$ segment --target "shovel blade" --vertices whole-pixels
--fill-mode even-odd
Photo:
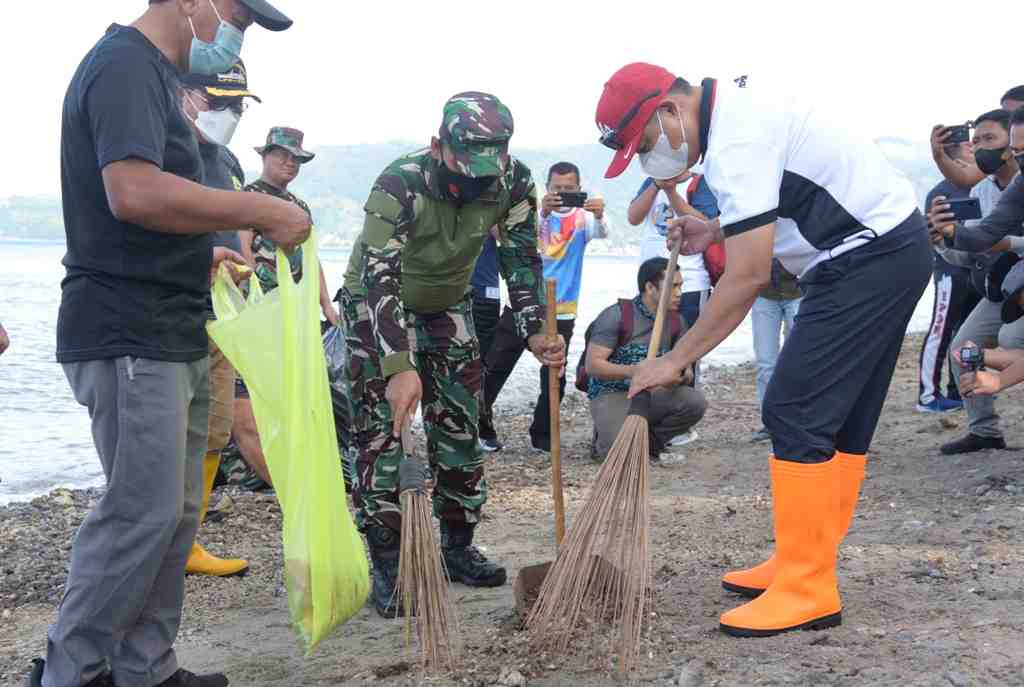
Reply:
[[[542,585],[552,566],[552,562],[545,563],[521,568],[515,580],[513,587],[516,609],[517,613],[523,618],[527,615],[538,598]]]

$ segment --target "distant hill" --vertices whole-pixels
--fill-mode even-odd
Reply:
[[[343,146],[324,146],[316,149],[317,158],[305,167],[292,190],[310,204],[318,228],[332,245],[345,245],[357,236],[362,224],[362,207],[373,181],[384,167],[399,156],[416,149],[418,144],[409,142],[384,143]],[[629,249],[639,241],[639,230],[628,225],[625,211],[644,177],[636,164],[616,180],[605,180],[603,175],[610,157],[607,149],[595,143],[567,146],[554,149],[513,149],[513,153],[531,168],[539,187],[543,187],[547,170],[555,162],[566,160],[577,164],[582,171],[584,191],[603,193],[614,228],[610,240],[602,247],[615,252]],[[0,202],[0,236],[31,239],[62,239],[64,234],[59,197],[12,197]],[[938,173],[931,159],[927,144],[896,138],[882,138],[877,142],[890,160],[911,180],[921,201],[938,179]],[[247,178],[256,179],[257,170],[247,170]]]

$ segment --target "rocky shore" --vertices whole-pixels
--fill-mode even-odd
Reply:
[[[915,412],[918,336],[907,340],[874,445],[860,507],[839,559],[844,625],[832,631],[797,633],[765,640],[735,640],[717,632],[717,615],[742,601],[720,589],[719,576],[728,569],[760,560],[772,547],[766,445],[749,443],[758,423],[752,366],[704,369],[703,383],[711,404],[698,441],[683,448],[685,463],[654,469],[652,483],[652,545],[655,575],[654,606],[636,679],[643,685],[919,685],[923,686],[1024,685],[1024,548],[1020,547],[1024,507],[1024,471],[1021,391],[1011,390],[998,400],[1010,450],[949,457],[939,455],[937,446],[965,432],[965,414],[923,415]],[[185,617],[177,646],[182,664],[195,670],[224,669],[235,686],[335,685],[618,685],[601,631],[578,643],[569,657],[531,652],[514,611],[511,585],[487,591],[453,587],[466,650],[463,667],[456,674],[426,678],[418,673],[403,646],[400,623],[385,621],[366,608],[305,659],[288,625],[280,541],[280,511],[274,496],[224,488],[212,497],[222,517],[202,527],[199,538],[211,552],[249,558],[251,574],[236,580],[188,578]],[[21,685],[28,661],[45,650],[45,632],[59,604],[73,532],[99,492],[57,490],[45,497],[0,508],[0,686]],[[477,538],[491,556],[514,570],[555,556],[547,458],[529,450],[525,409],[514,409],[498,418],[506,449],[486,459],[492,496]],[[575,391],[566,400],[563,417],[565,486],[570,519],[597,471],[589,455],[590,421],[585,399]]]

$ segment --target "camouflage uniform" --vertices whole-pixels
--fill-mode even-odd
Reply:
[[[268,133],[265,145],[253,148],[261,157],[275,148],[284,149],[297,158],[302,165],[310,161],[316,156],[311,152],[302,149],[304,133],[297,129],[286,127],[272,127]],[[257,233],[252,242],[252,251],[256,265],[255,273],[265,294],[277,287],[276,266],[276,244]],[[261,179],[245,187],[246,191],[264,193],[298,205],[312,218],[312,214],[307,204],[292,193],[275,188]],[[302,262],[301,249],[297,249],[289,258],[290,267],[294,280],[299,281],[302,275],[301,268]]]
[[[528,167],[507,155],[507,142],[512,132],[511,114],[492,96],[466,92],[447,103],[440,137],[455,155],[458,171],[470,178],[496,176],[496,180],[475,200],[462,204],[444,184],[445,171],[427,148],[397,159],[377,178],[367,202],[364,228],[350,259],[341,300],[348,348],[356,443],[359,449],[354,496],[360,528],[373,521],[399,530],[398,466],[403,456],[400,442],[392,437],[392,413],[385,396],[388,378],[402,371],[418,370],[423,386],[423,409],[429,457],[436,477],[434,512],[442,520],[476,524],[488,494],[477,435],[482,365],[472,317],[469,280],[490,228],[498,226],[500,268],[507,283],[519,334],[525,338],[542,330],[544,296],[536,226],[536,190]]]

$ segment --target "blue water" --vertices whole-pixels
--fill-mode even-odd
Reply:
[[[87,411],[74,402],[60,366],[54,361],[55,330],[63,268],[60,263],[64,250],[63,243],[0,242],[0,320],[11,337],[11,348],[0,359],[0,503],[31,498],[59,486],[82,487],[102,484],[102,473],[92,445]],[[587,256],[585,264],[577,329],[570,349],[570,370],[582,352],[584,328],[602,309],[619,298],[635,295],[636,257]],[[536,397],[538,364],[527,353],[507,385],[497,405],[499,409],[527,409]],[[729,364],[751,360],[753,353],[749,319],[706,359],[711,364]],[[347,251],[325,249],[322,254],[324,269],[331,292],[340,286],[348,257]],[[920,331],[929,325],[932,295],[930,288],[918,307],[910,329]]]

